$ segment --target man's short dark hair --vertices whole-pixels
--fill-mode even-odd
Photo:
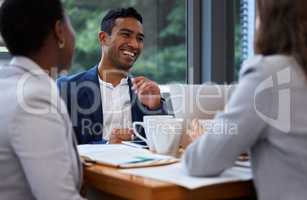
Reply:
[[[102,20],[101,25],[101,31],[103,31],[111,35],[113,27],[115,26],[115,20],[118,18],[124,18],[131,17],[136,19],[141,23],[143,23],[143,21],[142,17],[134,8],[130,7],[128,8],[122,8],[118,9],[110,10]]]
[[[61,1],[59,0],[5,0],[2,5],[0,9],[0,31],[6,45],[8,49],[12,55],[20,55],[27,56],[40,50],[44,42],[53,29],[55,25],[57,20],[62,20],[64,17],[64,13]]]

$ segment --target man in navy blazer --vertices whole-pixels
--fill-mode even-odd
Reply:
[[[119,121],[126,124],[130,128],[133,121],[143,121],[143,115],[162,115],[167,114],[165,104],[160,94],[160,90],[158,84],[144,77],[133,77],[128,73],[141,53],[143,48],[144,35],[141,15],[133,8],[126,9],[118,9],[109,11],[103,19],[101,23],[101,31],[98,35],[102,50],[102,54],[99,64],[85,72],[70,76],[61,77],[57,81],[61,96],[66,103],[77,138],[79,144],[93,144],[110,142],[111,143],[117,143],[123,140],[131,140],[134,132],[129,128],[115,128],[110,125],[113,121]],[[118,112],[118,107],[130,109],[123,109]],[[106,130],[109,126],[112,130]]]

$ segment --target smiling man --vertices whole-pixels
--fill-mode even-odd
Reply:
[[[99,64],[87,71],[76,75],[62,77],[57,81],[62,97],[67,105],[79,144],[112,143],[118,143],[124,140],[129,140],[133,139],[133,134],[131,129],[133,121],[143,121],[143,115],[166,114],[164,103],[161,97],[158,84],[144,77],[134,77],[133,79],[129,73],[142,51],[144,46],[144,33],[142,23],[142,16],[133,8],[110,10],[101,22],[101,31],[98,35],[102,51],[101,58]]]

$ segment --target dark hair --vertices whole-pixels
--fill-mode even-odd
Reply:
[[[131,17],[136,19],[141,23],[143,23],[143,21],[142,17],[134,8],[130,7],[128,8],[124,8],[116,9],[108,11],[108,12],[102,20],[101,25],[101,31],[107,32],[110,36],[113,28],[115,24],[115,20],[118,18],[124,18]]]
[[[40,50],[44,42],[53,29],[57,20],[63,20],[64,17],[63,8],[60,0],[5,0],[2,5],[0,9],[0,31],[6,45],[8,49],[12,55],[18,55],[29,56],[29,54],[35,53]]]
[[[255,49],[256,53],[265,55],[282,54],[290,54],[294,56],[302,67],[307,76],[307,4],[306,0],[257,0],[257,13],[259,17],[260,21],[260,25],[259,25],[255,40]]]

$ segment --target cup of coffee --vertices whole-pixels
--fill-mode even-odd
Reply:
[[[156,130],[156,125],[161,121],[163,121],[167,119],[173,119],[173,116],[171,115],[153,115],[151,116],[144,116],[143,118],[143,122],[133,122],[133,130],[135,135],[146,143],[151,151],[156,151],[153,141],[152,135],[154,135]],[[138,126],[142,126],[144,129],[145,134],[146,138],[142,136],[139,132]]]
[[[152,135],[153,141],[155,147],[156,153],[161,154],[167,155],[176,156],[178,151],[182,135],[183,135],[184,125],[184,120],[182,119],[178,119],[172,118],[174,119],[166,119],[157,123],[155,129],[155,133],[156,134]]]

